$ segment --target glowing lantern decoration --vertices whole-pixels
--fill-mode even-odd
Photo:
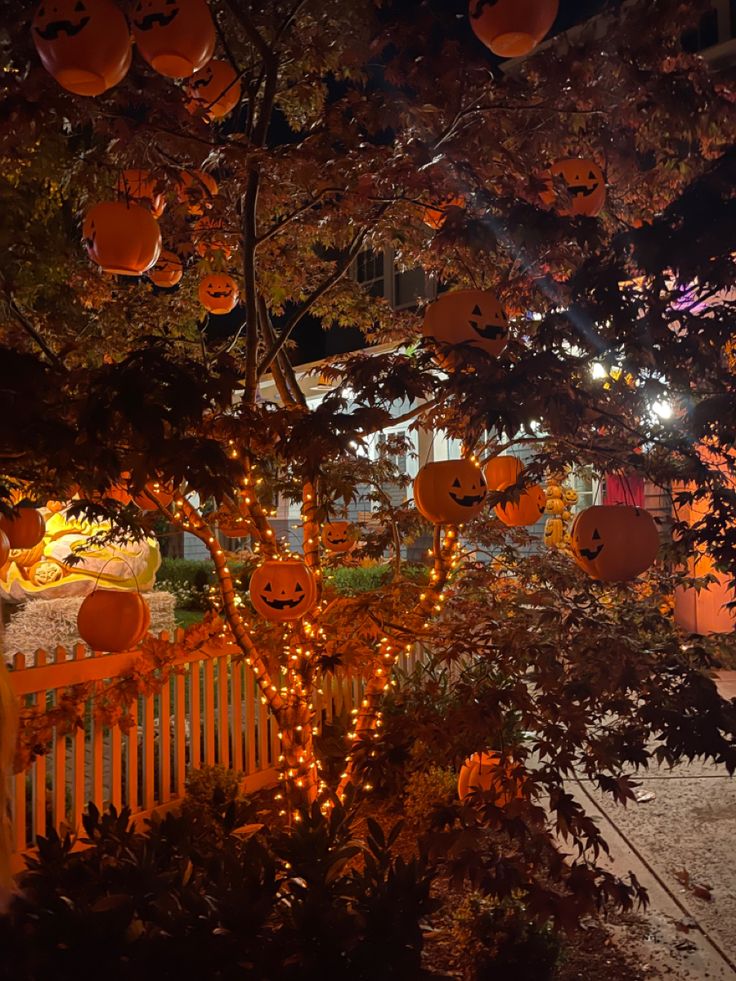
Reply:
[[[186,90],[188,95],[187,108],[192,113],[203,110],[210,121],[226,117],[238,104],[241,97],[241,85],[237,75],[229,62],[212,59],[204,68],[193,75],[187,85]]]
[[[165,195],[157,191],[157,182],[148,171],[137,169],[127,169],[122,172],[118,181],[117,188],[118,194],[125,199],[126,203],[134,202],[143,204],[148,207],[155,218],[160,218],[166,208],[166,200]]]
[[[499,503],[495,509],[497,517],[506,525],[512,527],[520,527],[534,525],[545,512],[546,500],[543,488],[538,483],[524,488],[517,499],[511,500],[505,504]],[[512,485],[509,484],[496,489],[504,490]]]
[[[150,611],[148,605],[139,592],[99,588],[86,596],[79,609],[77,619],[77,626],[80,637],[93,651],[116,652],[124,652],[132,649],[143,639],[150,625]]]
[[[83,226],[83,238],[90,258],[106,272],[119,275],[138,276],[153,266],[158,259],[161,249],[161,233],[157,222],[148,209],[136,204],[127,204],[123,202],[105,202],[92,206],[87,212]]]
[[[554,517],[548,519],[545,523],[543,542],[547,547],[554,548],[564,543],[565,529],[564,523],[561,517]]]
[[[210,174],[200,170],[191,171],[182,171],[178,181],[177,192],[178,200],[186,205],[190,214],[196,216],[201,216],[206,208],[211,207],[212,201],[218,192],[218,184]]]
[[[183,273],[183,269],[182,262],[176,254],[168,250],[162,250],[157,261],[147,274],[150,280],[157,286],[163,288],[171,288],[178,284],[182,277]]]
[[[494,791],[496,806],[505,807],[514,799],[519,799],[524,797],[520,783],[514,772],[514,767],[509,764],[503,767],[501,755],[493,751],[476,753],[466,760],[461,768],[458,780],[458,797],[462,802],[470,793]]]
[[[580,512],[576,517],[571,528],[571,546],[573,557],[578,565],[592,578],[607,582],[627,581],[635,578],[649,568],[655,561],[659,546],[659,536],[656,524],[650,513],[643,509],[627,505],[595,505]]]
[[[43,540],[45,532],[45,521],[42,513],[37,509],[30,507],[21,507],[16,510],[12,517],[0,516],[0,531],[6,536],[10,549],[31,549]]]
[[[44,0],[37,9],[32,25],[32,37],[43,66],[63,88],[77,95],[88,96],[100,95],[123,79],[131,65],[132,53],[130,33],[125,16],[113,0]]]
[[[252,572],[249,589],[251,601],[256,611],[266,619],[275,622],[286,622],[300,619],[314,607],[317,597],[317,592],[314,577],[305,562],[299,559],[266,560]]]
[[[354,547],[357,540],[357,533],[354,525],[347,521],[335,521],[333,522],[325,522],[322,531],[322,543],[327,550],[337,553],[345,553],[350,551]]]
[[[558,200],[550,179],[548,189],[540,194],[541,200],[548,206],[555,205],[558,213],[562,215],[596,217],[605,205],[606,195],[605,177],[599,165],[590,159],[571,158],[559,161],[550,169],[550,178],[560,177],[565,183],[571,202],[569,207],[557,204]]]
[[[471,28],[481,42],[501,58],[515,58],[528,54],[541,42],[550,29],[557,15],[559,0],[470,0],[469,17]]]
[[[0,567],[4,566],[8,560],[10,552],[10,544],[6,534],[2,531],[0,531]]]
[[[517,482],[524,470],[524,465],[520,459],[512,455],[503,455],[494,457],[484,466],[484,474],[489,490],[496,490]]]
[[[173,78],[187,77],[202,69],[212,57],[216,40],[215,27],[207,3],[203,0],[138,0],[132,15],[132,28],[138,49],[143,58],[160,74]]]
[[[450,195],[444,199],[439,203],[439,207],[427,207],[423,209],[422,215],[422,219],[425,224],[434,230],[438,230],[445,224],[450,213],[450,209],[456,209],[460,210],[464,209],[465,203],[465,198],[458,195]]]
[[[509,334],[508,319],[495,293],[481,290],[458,290],[443,294],[426,308],[423,324],[423,334],[440,345],[452,349],[438,354],[437,359],[441,365],[452,367],[462,363],[461,346],[467,346],[480,351],[492,357],[498,357],[506,346]]]
[[[198,294],[200,301],[207,311],[214,314],[225,314],[233,310],[238,301],[239,295],[238,285],[231,275],[220,273],[211,273],[201,278],[198,289]]]
[[[167,508],[173,499],[174,493],[173,488],[169,485],[163,484],[157,481],[152,481],[146,485],[141,493],[131,498],[142,510],[151,511],[157,510],[159,505]],[[148,494],[149,491],[155,495],[156,500]]]
[[[465,523],[479,514],[483,508],[487,495],[487,487],[481,468],[469,460],[461,459],[428,463],[419,470],[414,482],[414,498],[417,509],[428,521],[438,524],[444,523],[455,524]]]

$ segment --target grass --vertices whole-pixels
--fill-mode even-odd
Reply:
[[[176,625],[178,627],[186,628],[194,624],[201,622],[204,616],[204,612],[197,610],[191,610],[180,608],[176,608],[174,612]]]

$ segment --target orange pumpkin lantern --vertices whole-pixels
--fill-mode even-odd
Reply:
[[[493,357],[499,356],[506,346],[509,334],[508,319],[495,293],[481,290],[458,290],[443,294],[426,308],[423,324],[423,334],[448,350],[444,350],[438,354],[437,360],[442,366],[456,367],[462,364],[462,349],[465,345]]]
[[[122,172],[118,180],[117,189],[119,195],[125,199],[126,203],[134,202],[140,203],[149,208],[155,218],[160,218],[166,208],[166,200],[165,195],[157,191],[157,181],[148,171],[137,169],[127,169]]]
[[[557,15],[559,0],[470,0],[469,17],[471,28],[482,43],[498,56],[504,58],[520,57],[532,51],[543,39],[550,29]]]
[[[209,174],[201,170],[181,171],[177,185],[177,196],[179,201],[187,206],[189,213],[196,216],[201,216],[205,209],[212,206],[212,201],[218,192],[218,186],[216,180]]]
[[[111,0],[43,0],[37,10],[32,23],[32,37],[43,66],[63,88],[77,95],[98,96],[122,80],[130,67],[132,56],[131,40],[127,20],[118,6]]]
[[[10,552],[10,543],[5,533],[0,530],[0,569],[4,566],[8,560]]]
[[[545,206],[555,205],[558,213],[564,215],[595,217],[599,214],[605,204],[606,194],[605,177],[599,165],[590,159],[569,158],[557,162],[549,171],[548,189],[539,194]],[[556,205],[558,200],[550,178],[562,177],[571,201],[570,206]]]
[[[238,301],[239,294],[237,282],[230,275],[222,273],[211,273],[201,278],[198,289],[198,296],[205,309],[214,314],[225,314],[233,310]]]
[[[485,503],[487,495],[487,486],[481,469],[469,460],[461,459],[428,463],[419,470],[414,482],[414,498],[417,509],[428,521],[438,524],[444,523],[457,524],[465,523],[480,513]]]
[[[504,767],[501,755],[493,750],[488,752],[475,753],[466,760],[461,768],[458,780],[458,797],[462,801],[473,792],[488,792],[493,791],[496,805],[503,808],[509,805],[513,799],[523,798],[523,791],[513,765],[508,762]]]
[[[488,461],[484,468],[484,475],[489,489],[494,490],[516,483],[524,470],[524,465],[520,459],[512,455],[502,455],[495,457]]]
[[[242,93],[239,78],[229,62],[213,59],[202,70],[195,73],[188,82],[186,89],[188,96],[187,109],[194,114],[199,110],[204,110],[206,116],[210,121],[224,117],[238,105]]]
[[[138,0],[133,10],[132,19],[133,32],[140,55],[160,74],[173,78],[187,77],[202,69],[211,58],[214,51],[216,38],[213,20],[205,0]]]
[[[30,507],[20,507],[15,510],[12,517],[0,516],[0,530],[7,538],[10,549],[31,549],[43,540],[45,532],[45,521],[42,513],[37,509]]]
[[[151,511],[157,510],[159,505],[167,508],[173,499],[174,493],[173,488],[169,485],[163,484],[157,481],[152,481],[146,485],[140,494],[134,496],[132,499],[142,510]],[[156,498],[156,501],[148,493],[149,490]]]
[[[647,510],[628,505],[596,505],[585,509],[576,516],[571,528],[571,550],[576,563],[592,578],[607,582],[618,582],[632,580],[648,569],[655,561],[659,547],[659,535],[655,521]]]
[[[77,627],[80,637],[93,651],[114,652],[118,653],[130,650],[142,640],[150,625],[150,611],[146,602],[138,592],[99,588],[86,596],[81,605],[77,617]]]
[[[157,286],[163,288],[170,288],[178,284],[182,277],[183,273],[183,268],[182,263],[178,256],[173,252],[168,250],[162,250],[157,261],[147,274],[150,280]]]
[[[445,223],[450,213],[450,208],[463,209],[465,205],[465,197],[458,195],[449,195],[440,202],[438,207],[427,207],[422,210],[422,219],[425,224],[434,230],[439,230]]]
[[[138,276],[153,266],[158,259],[161,249],[161,233],[157,222],[148,209],[136,204],[127,204],[123,202],[104,202],[93,206],[88,210],[83,226],[83,238],[90,258],[106,272],[121,275]]]
[[[357,533],[354,525],[347,521],[334,521],[332,522],[326,522],[323,526],[321,538],[323,546],[330,551],[337,553],[346,553],[353,549],[357,540]]]
[[[317,595],[315,580],[306,563],[299,559],[277,560],[265,560],[252,574],[249,589],[251,601],[256,611],[266,619],[275,622],[286,622],[300,619],[315,606]]]
[[[541,485],[534,484],[524,488],[518,497],[504,504],[498,503],[495,509],[497,517],[506,525],[512,527],[520,527],[534,525],[545,512],[546,502],[546,496]],[[512,484],[506,484],[496,489],[505,490]]]

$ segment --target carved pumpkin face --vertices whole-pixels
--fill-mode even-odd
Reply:
[[[188,77],[205,66],[213,55],[216,37],[214,24],[207,3],[203,0],[139,0],[133,7],[132,26],[138,49],[145,60],[160,74],[174,78]]]
[[[523,472],[524,466],[520,459],[512,455],[503,455],[494,457],[484,466],[484,474],[489,490],[496,490],[505,485],[516,483]]]
[[[131,65],[132,53],[130,34],[125,16],[113,0],[44,0],[37,9],[32,26],[32,36],[42,64],[63,88],[78,95],[93,96],[101,94],[122,80]]]
[[[605,178],[601,169],[594,160],[572,158],[559,161],[550,169],[551,178],[560,176],[564,181],[571,201],[570,206],[556,204],[557,197],[551,183],[548,189],[539,196],[547,206],[555,205],[558,213],[562,215],[596,217],[605,205],[606,195]]]
[[[471,461],[462,459],[429,463],[420,469],[414,482],[414,498],[417,509],[428,521],[435,523],[463,524],[481,513],[487,497],[487,486],[481,469]]]
[[[237,305],[239,293],[237,284],[233,277],[223,273],[211,273],[201,278],[198,290],[198,295],[201,303],[210,313],[219,314],[229,313]]]
[[[570,531],[572,554],[577,564],[592,578],[607,582],[619,582],[634,579],[652,565],[656,558],[659,546],[659,535],[655,521],[648,511],[628,505],[596,505],[581,511],[576,517]]]
[[[332,552],[343,553],[349,552],[355,545],[357,538],[357,532],[353,524],[347,521],[335,521],[333,522],[324,522],[322,533],[322,542],[325,548]]]
[[[157,222],[148,209],[136,204],[127,205],[123,202],[104,202],[91,207],[87,212],[83,226],[83,239],[90,258],[106,272],[120,275],[139,276],[153,266],[158,259],[161,249],[161,233]]]
[[[250,599],[256,611],[266,619],[276,622],[286,622],[300,619],[312,609],[315,604],[317,596],[314,577],[305,563],[298,559],[280,560],[267,560],[254,570],[250,583]]]
[[[505,504],[498,503],[495,509],[497,517],[505,524],[511,527],[520,527],[533,525],[545,514],[546,498],[542,485],[534,484],[523,489],[518,497],[514,496]],[[504,490],[512,485],[504,485],[497,490]]]
[[[462,210],[465,206],[465,197],[458,195],[450,195],[439,202],[439,207],[428,207],[422,210],[422,219],[425,224],[434,230],[439,230],[445,223],[452,212],[450,209],[457,209]]]
[[[488,793],[493,791],[496,805],[505,808],[513,799],[524,797],[521,785],[515,774],[515,768],[509,763],[503,766],[500,754],[493,751],[474,754],[465,761],[461,769],[458,780],[458,797],[462,802],[470,793]]]
[[[559,0],[470,0],[469,17],[471,28],[479,39],[495,54],[502,58],[512,58],[524,56],[534,49],[550,30],[558,12]]]
[[[563,542],[564,534],[564,525],[563,520],[559,517],[554,517],[547,520],[545,524],[544,535],[544,544],[548,547],[555,547]]]
[[[118,194],[128,203],[133,202],[140,203],[148,207],[155,218],[160,218],[166,207],[166,196],[157,190],[158,182],[148,171],[137,169],[127,169],[122,172],[118,181],[117,188]]]
[[[147,273],[150,280],[157,286],[161,288],[170,288],[176,286],[182,278],[183,272],[182,262],[176,254],[168,250],[162,250],[158,259],[154,265]]]
[[[241,83],[229,62],[212,59],[203,69],[192,76],[186,87],[188,97],[187,108],[190,112],[195,113],[200,110],[205,110],[206,118],[211,120],[223,118],[237,106],[241,97]]]
[[[466,345],[493,357],[498,357],[506,346],[509,334],[508,319],[496,295],[492,291],[460,290],[443,294],[426,308],[423,325],[424,337],[433,339],[442,349],[436,357],[441,366],[457,367],[463,363],[462,347]]]
[[[179,201],[186,205],[190,214],[196,216],[202,216],[205,210],[211,207],[214,199],[218,192],[218,185],[214,178],[209,174],[201,170],[181,171],[177,184],[177,196]]]

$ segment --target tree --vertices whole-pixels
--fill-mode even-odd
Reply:
[[[713,500],[711,518],[682,533],[673,553],[704,543],[727,568],[732,566],[734,492],[727,476],[700,459],[698,440],[732,444],[736,410],[728,346],[732,331],[735,109],[728,76],[710,76],[701,60],[681,51],[680,34],[697,18],[698,6],[661,0],[613,10],[574,39],[561,40],[506,75],[472,35],[461,4],[213,1],[220,57],[231,64],[243,88],[239,106],[220,124],[187,109],[181,88],[136,57],[125,81],[97,99],[76,97],[62,90],[38,63],[27,28],[30,12],[8,4],[4,77],[2,287],[4,308],[0,458],[9,492],[15,480],[57,497],[75,486],[126,529],[146,526],[138,512],[99,501],[108,487],[124,478],[136,492],[154,479],[179,487],[171,520],[205,542],[216,568],[223,615],[281,729],[287,799],[296,806],[319,792],[312,693],[324,669],[360,670],[366,677],[365,697],[350,736],[361,752],[380,736],[380,706],[400,652],[432,637],[451,583],[459,645],[473,648],[466,632],[478,589],[499,588],[497,565],[464,575],[472,543],[504,547],[488,515],[464,530],[436,525],[427,582],[408,580],[398,556],[390,584],[368,597],[338,602],[320,585],[324,559],[318,544],[324,521],[364,485],[402,480],[387,458],[372,466],[360,452],[368,437],[384,428],[401,401],[413,426],[442,430],[485,459],[523,440],[538,449],[529,478],[579,465],[640,472],[660,484],[695,482],[695,495]],[[469,351],[463,367],[439,373],[432,345],[417,346],[419,319],[368,296],[347,274],[361,250],[391,245],[404,267],[419,266],[445,284],[496,290],[514,322],[510,344],[499,361]],[[314,614],[283,629],[255,617],[240,597],[212,523],[192,498],[216,500],[215,518],[243,518],[260,557],[284,556],[269,519],[269,494],[276,490],[303,504],[303,555],[322,593]],[[79,241],[79,219],[90,204],[114,197],[121,171],[146,168],[169,201],[161,222],[165,243],[185,260],[188,271],[176,292],[153,289],[145,278],[105,276],[89,262]],[[309,320],[316,330],[332,325],[361,327],[369,344],[395,344],[388,353],[358,352],[332,367],[340,384],[312,409],[299,389],[290,356],[295,330]],[[605,167],[609,186],[606,208],[599,218],[565,217],[566,190],[556,180],[557,208],[542,204],[548,166],[568,156],[589,157]],[[236,329],[220,340],[195,299],[198,276],[215,270],[236,274],[243,295]],[[425,528],[413,509],[382,502],[383,531],[371,538],[373,554]],[[733,765],[733,720],[714,707],[705,751]],[[596,770],[617,787],[629,742],[624,738]],[[214,175],[220,190],[210,200],[196,177],[182,191],[182,172]],[[272,372],[279,403],[258,401],[259,381]],[[581,582],[569,564],[558,594],[563,604]],[[339,791],[357,778],[358,754],[349,752]],[[666,398],[676,409],[666,426],[650,408]],[[630,698],[614,704],[625,726],[636,710]],[[584,816],[567,814],[579,842],[586,839]],[[555,689],[562,677],[550,669],[539,683]],[[612,370],[604,382],[592,374],[594,362]],[[656,733],[664,707],[659,704],[650,723]],[[566,767],[549,776],[559,789]],[[585,751],[587,727],[572,755]],[[599,645],[605,633],[588,624]],[[426,208],[446,209],[439,221]]]

